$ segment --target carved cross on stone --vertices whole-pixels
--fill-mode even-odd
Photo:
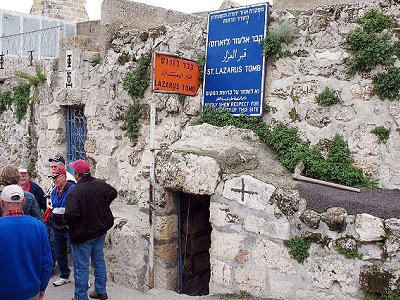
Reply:
[[[250,195],[258,195],[258,192],[254,192],[245,190],[244,178],[241,179],[242,185],[241,189],[231,188],[231,191],[241,193],[241,198],[242,202],[244,202],[244,198],[245,194],[246,193]]]

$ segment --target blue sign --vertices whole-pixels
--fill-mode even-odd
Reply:
[[[264,37],[266,33],[268,12],[268,3],[253,5],[210,13],[208,17],[208,32],[206,62],[204,78],[204,95],[203,106],[210,105],[217,108],[230,109],[234,115],[244,114],[252,116],[260,116],[262,112],[262,106],[264,91],[265,58],[262,54]]]

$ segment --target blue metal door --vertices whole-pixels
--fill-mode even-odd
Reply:
[[[87,123],[86,119],[84,115],[84,107],[66,107],[66,119],[67,141],[67,163],[69,163],[79,159],[87,159],[85,148],[84,150],[84,145],[87,138]],[[67,169],[71,172],[71,167]]]

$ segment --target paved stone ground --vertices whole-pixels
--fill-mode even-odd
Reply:
[[[109,281],[107,283],[107,292],[109,300],[182,300],[232,300],[236,299],[259,300],[275,300],[248,296],[241,297],[238,295],[224,295],[194,296],[190,296],[182,294],[179,294],[173,291],[154,289],[151,290],[146,293],[118,285]],[[74,283],[73,276],[71,276],[71,282],[59,287],[54,287],[51,283],[59,278],[59,274],[57,271],[52,277],[46,290],[45,300],[68,300],[73,298],[74,288]],[[93,288],[94,277],[90,275],[91,291]]]
[[[211,300],[222,299],[216,296],[194,296],[182,295],[175,293],[177,292],[170,291],[153,289],[146,293],[132,289],[127,288],[116,284],[112,282],[108,281],[107,284],[107,293],[110,300],[156,300],[191,299],[204,299]],[[45,300],[68,300],[73,298],[74,290],[74,281],[72,276],[71,281],[72,282],[59,287],[53,287],[52,282],[59,278],[59,273],[55,273],[57,274],[53,275],[46,290]],[[92,287],[89,290],[93,289],[94,276],[90,275],[90,282]]]

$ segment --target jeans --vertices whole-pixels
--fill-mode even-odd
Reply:
[[[52,228],[54,239],[55,248],[57,259],[57,263],[61,274],[60,277],[66,279],[68,279],[70,275],[70,270],[68,266],[68,252],[67,248],[70,243],[69,232],[67,231],[62,231]]]
[[[53,265],[53,269],[56,263],[56,254],[54,242],[54,236],[53,231],[49,222],[45,222],[44,224],[45,224],[48,235],[48,236],[50,247],[52,253]]]
[[[94,284],[94,288],[97,293],[102,294],[106,293],[106,287],[107,275],[103,249],[106,235],[105,234],[97,238],[78,244],[72,244],[72,254],[74,270],[75,287],[74,300],[88,300],[88,295],[87,297],[89,274],[89,264],[91,259],[94,270],[95,281]]]

